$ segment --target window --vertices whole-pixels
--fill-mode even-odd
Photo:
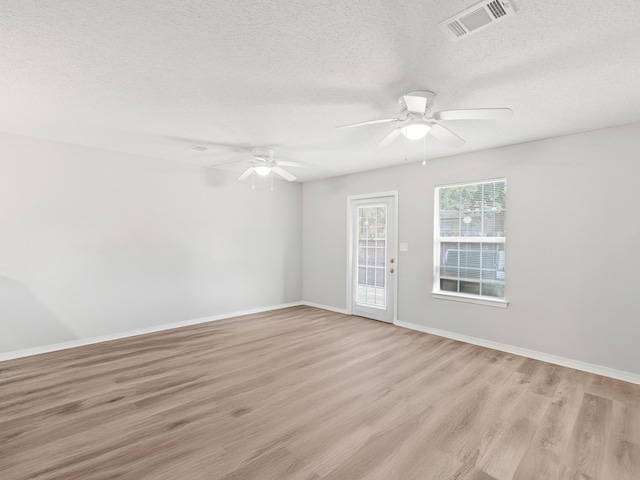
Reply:
[[[434,294],[463,300],[478,299],[482,304],[486,300],[504,303],[505,273],[505,249],[506,179],[436,187],[435,194],[434,290]]]

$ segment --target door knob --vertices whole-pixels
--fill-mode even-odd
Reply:
[[[394,273],[394,269],[392,267],[390,270],[390,273]]]

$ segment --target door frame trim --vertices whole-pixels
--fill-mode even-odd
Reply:
[[[352,218],[352,202],[359,200],[365,200],[383,197],[394,197],[394,224],[393,226],[395,234],[395,251],[390,253],[396,260],[396,276],[393,289],[394,303],[392,325],[398,320],[398,274],[399,270],[398,266],[399,262],[398,255],[398,244],[399,233],[398,229],[399,221],[398,212],[399,214],[398,190],[388,191],[365,194],[351,195],[347,196],[347,295],[347,306],[346,310],[348,315],[353,315],[353,297],[354,293],[353,284],[353,254],[352,243],[353,239]]]

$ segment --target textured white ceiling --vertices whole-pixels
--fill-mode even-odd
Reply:
[[[282,0],[278,1],[46,0],[1,0],[0,5],[0,131],[202,165],[248,159],[245,150],[255,146],[273,147],[277,158],[309,163],[313,169],[289,169],[303,181],[366,170],[422,159],[423,143],[398,141],[386,150],[374,147],[393,127],[384,124],[337,131],[335,125],[398,116],[397,97],[410,90],[427,89],[437,92],[435,110],[490,107],[511,107],[515,117],[508,121],[452,121],[444,124],[467,141],[466,146],[454,150],[429,137],[426,145],[427,159],[639,121],[640,31],[640,1],[592,2],[581,0],[518,0],[516,16],[454,43],[436,24],[474,4],[476,0]],[[185,149],[195,143],[210,148],[199,154]]]

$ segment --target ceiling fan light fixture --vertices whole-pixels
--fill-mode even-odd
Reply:
[[[271,168],[267,166],[258,166],[254,168],[254,169],[257,174],[261,176],[265,176],[269,174],[271,172]]]
[[[408,123],[401,127],[401,131],[405,137],[411,140],[416,140],[424,138],[429,132],[432,126],[426,122],[418,121]]]

